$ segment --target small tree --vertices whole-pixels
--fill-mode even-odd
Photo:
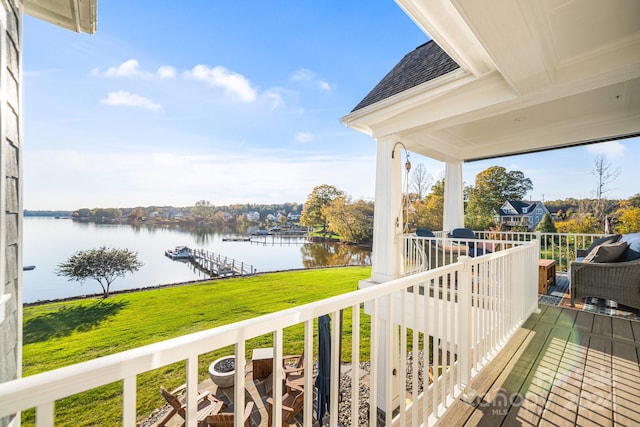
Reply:
[[[539,223],[536,228],[536,231],[539,231],[543,233],[556,233],[557,231],[552,219],[550,215],[546,213],[545,213],[543,217]]]
[[[536,231],[543,233],[557,233],[557,230],[550,215],[546,212],[536,227]],[[542,239],[547,245],[553,242],[553,236],[543,236]]]
[[[316,186],[308,196],[302,211],[301,223],[308,227],[317,227],[322,226],[323,233],[327,228],[327,220],[322,212],[322,208],[329,205],[335,200],[341,197],[345,196],[344,192],[331,185],[323,184],[322,185]]]
[[[128,272],[132,273],[138,270],[144,264],[137,259],[137,252],[130,251],[129,249],[107,248],[103,246],[97,249],[86,250],[77,252],[64,262],[58,264],[55,273],[59,276],[67,276],[69,281],[77,281],[82,283],[87,279],[95,279],[101,285],[103,292],[103,298],[109,297],[109,288],[112,282],[118,277],[123,277]]]

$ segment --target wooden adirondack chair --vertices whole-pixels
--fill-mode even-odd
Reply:
[[[160,394],[162,395],[172,408],[158,424],[158,427],[163,427],[177,412],[185,421],[186,417],[186,403],[178,397],[178,393],[185,389],[187,385],[183,385],[170,392],[163,386],[160,387]],[[198,409],[197,418],[198,423],[204,420],[208,415],[218,412],[227,405],[216,398],[208,391],[204,391],[198,393],[197,400]],[[186,423],[183,421],[182,426]]]
[[[282,426],[288,427],[291,423],[296,415],[302,412],[304,400],[304,392],[302,391],[293,390],[284,395],[282,401]],[[268,397],[267,401],[269,404],[269,411],[268,426],[272,427],[273,423],[273,399]]]
[[[203,424],[204,426],[209,427],[235,427],[235,414],[233,413],[222,412],[217,414],[207,416]],[[254,402],[247,402],[244,413],[243,418],[243,425],[246,427],[251,427],[251,413],[254,406]]]
[[[283,357],[283,380],[286,382],[299,379],[304,377],[304,352],[300,355],[291,355]],[[266,394],[271,394],[273,387],[273,374],[270,374],[265,380],[264,386]],[[292,360],[296,362],[293,364],[288,362]]]

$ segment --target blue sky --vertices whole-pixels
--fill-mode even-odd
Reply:
[[[26,16],[24,20],[24,209],[75,209],[83,207],[125,207],[159,205],[190,206],[202,199],[213,204],[303,202],[315,185],[332,184],[355,198],[374,199],[375,141],[344,126],[340,121],[406,53],[428,40],[393,1],[251,2],[98,1],[98,31],[95,35],[77,34]],[[602,152],[621,173],[606,196],[623,199],[640,192],[640,142],[635,140],[465,164],[465,183],[472,183],[477,172],[495,164],[522,171],[534,182],[533,199],[591,196],[595,187],[595,178],[590,175],[595,156]],[[412,154],[412,164],[423,163],[435,178],[440,178],[445,165]]]

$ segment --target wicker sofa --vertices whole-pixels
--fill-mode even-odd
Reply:
[[[621,236],[609,236],[596,240],[586,251],[578,251],[576,261],[571,263],[570,270],[571,305],[574,306],[575,299],[586,297],[596,297],[615,301],[620,304],[638,309],[640,309],[640,232]],[[609,259],[622,249],[623,253],[613,260]],[[598,253],[607,255],[599,258]]]

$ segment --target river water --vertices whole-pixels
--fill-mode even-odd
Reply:
[[[55,274],[56,266],[78,251],[104,246],[129,249],[137,252],[139,260],[144,264],[139,271],[116,279],[110,287],[110,291],[115,291],[204,279],[209,278],[186,262],[174,261],[164,256],[164,251],[181,245],[202,249],[251,265],[259,272],[273,271],[335,265],[370,265],[370,250],[355,246],[308,242],[302,237],[287,238],[275,236],[260,236],[250,242],[240,241],[223,241],[224,238],[248,237],[249,230],[239,231],[227,228],[218,230],[190,227],[133,226],[126,224],[101,224],[76,222],[70,219],[58,219],[47,217],[25,217],[23,225],[23,262],[25,266],[35,265],[35,269],[23,272],[23,303],[101,293],[100,285],[94,280],[90,279],[81,284]]]

